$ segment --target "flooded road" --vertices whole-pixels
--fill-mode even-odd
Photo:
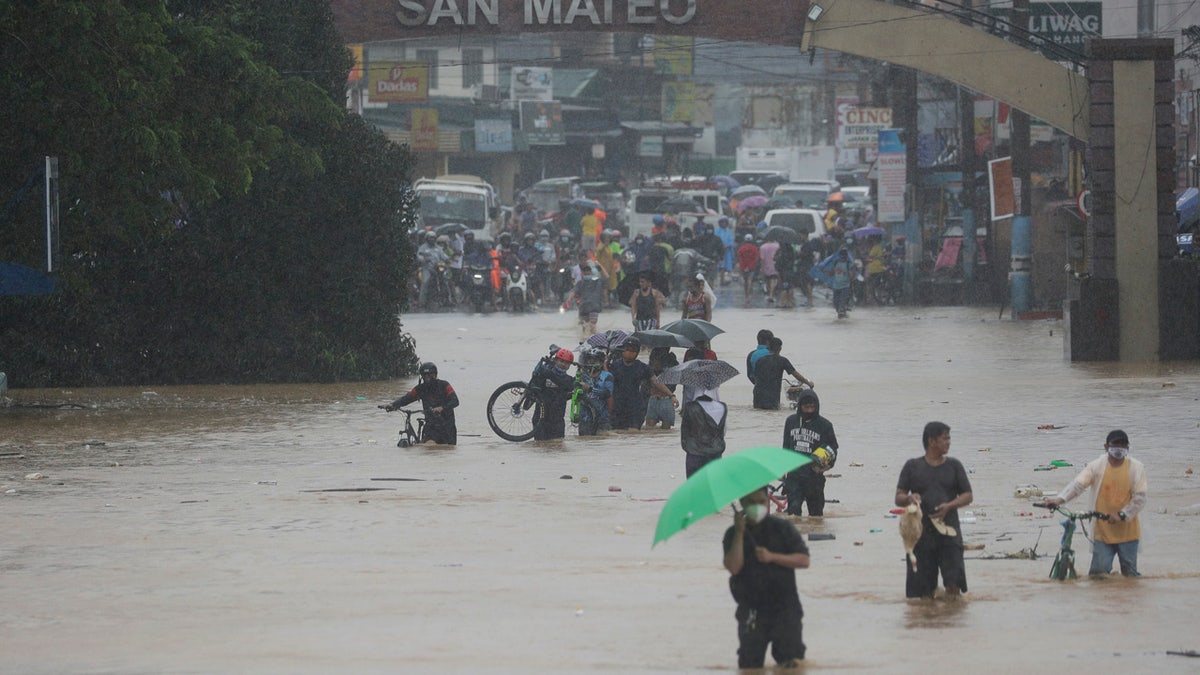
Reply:
[[[482,413],[489,393],[502,382],[525,378],[548,344],[574,345],[579,339],[572,312],[520,317],[449,314],[405,316],[422,360],[434,360],[460,394],[458,447],[395,448],[399,416],[375,408],[405,392],[414,380],[330,385],[43,390],[11,390],[14,403],[53,406],[0,409],[0,625],[4,645],[0,671],[17,673],[632,672],[735,672],[736,626],[719,544],[730,512],[710,517],[652,549],[650,545],[661,502],[683,480],[684,458],[676,430],[514,445],[492,435]],[[1062,323],[997,320],[995,308],[861,308],[839,323],[831,310],[741,309],[721,303],[713,321],[728,332],[712,341],[715,352],[741,369],[759,328],[773,329],[799,371],[814,382],[842,445],[824,521],[803,519],[800,529],[836,537],[811,543],[812,567],[798,572],[810,670],[1007,672],[1020,667],[1052,672],[1195,672],[1198,660],[1166,653],[1200,648],[1193,618],[1200,593],[1200,515],[1175,515],[1200,502],[1196,480],[1200,364],[1074,365],[1062,361]],[[1102,450],[1104,435],[1117,426],[1129,432],[1133,456],[1145,462],[1150,485],[1139,562],[1144,577],[1054,582],[1046,579],[1062,528],[1013,493],[1022,484],[1056,492]],[[901,463],[921,453],[921,427],[934,418],[952,426],[952,452],[969,468],[975,496],[964,540],[984,548],[966,553],[970,592],[961,602],[906,602],[903,549],[890,508]],[[786,413],[751,410],[751,384],[740,375],[720,390],[730,409],[727,437],[730,450],[780,442]],[[600,328],[628,328],[628,311],[601,314]],[[1091,545],[1076,535],[1077,565],[1086,570]],[[1056,459],[1074,467],[1037,471]]]

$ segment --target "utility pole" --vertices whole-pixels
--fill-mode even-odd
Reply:
[[[962,246],[960,251],[962,272],[965,292],[964,303],[970,304],[974,301],[975,295],[976,215],[975,208],[977,157],[975,151],[974,116],[974,95],[969,89],[959,86],[960,139],[960,157],[962,192],[960,197],[961,209]],[[970,14],[973,10],[973,0],[963,0],[963,7],[966,13],[963,21],[969,24]]]
[[[1013,108],[1010,114],[1011,131],[1010,138],[1010,155],[1012,159],[1012,172],[1019,199],[1016,203],[1016,212],[1012,221],[1010,275],[1011,318],[1018,319],[1021,314],[1031,309],[1032,289],[1032,257],[1031,178],[1029,163],[1030,131],[1028,114]],[[1029,9],[1028,0],[1013,0],[1012,22],[1022,36],[1028,36]]]

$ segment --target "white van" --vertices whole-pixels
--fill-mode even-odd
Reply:
[[[808,232],[811,238],[824,237],[825,231],[823,212],[813,209],[776,209],[767,212],[763,219],[768,228],[775,226],[787,227],[798,232],[803,231]]]
[[[631,239],[639,234],[649,236],[652,228],[654,216],[669,212],[674,213],[690,212],[724,214],[724,208],[728,203],[716,186],[705,181],[670,181],[664,182],[655,181],[645,183],[638,189],[631,190],[625,214],[625,222],[628,227],[628,235]],[[695,203],[695,207],[684,208],[689,200]],[[713,215],[711,220],[714,224],[719,215]]]
[[[794,181],[777,186],[772,193],[772,197],[784,197],[795,202],[803,204],[803,208],[824,209],[829,196],[837,190],[837,183],[830,181]]]

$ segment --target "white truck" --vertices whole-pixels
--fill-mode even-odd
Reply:
[[[498,196],[492,186],[480,177],[460,174],[448,174],[431,179],[419,179],[413,185],[413,190],[419,200],[418,229],[435,228],[448,223],[461,223],[474,233],[477,240],[491,241],[497,230],[501,211]]]
[[[791,181],[806,179],[834,179],[837,155],[837,149],[833,146],[798,146],[756,147],[738,146],[736,160],[737,172],[775,172],[787,175]]]

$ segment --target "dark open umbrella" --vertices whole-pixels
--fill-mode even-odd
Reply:
[[[864,226],[852,231],[852,234],[857,238],[861,238],[873,236],[881,236],[887,233],[886,229],[876,226]]]
[[[669,323],[661,328],[666,331],[679,334],[690,339],[694,342],[709,341],[716,336],[726,331],[703,319],[683,319]]]
[[[638,339],[643,347],[648,347],[652,348],[661,347],[689,347],[694,346],[694,342],[690,339],[682,335],[659,329],[652,329],[650,330],[637,331],[632,334],[632,337]]]
[[[699,389],[714,389],[736,376],[739,372],[734,366],[723,360],[710,360],[696,359],[665,370],[658,376],[659,381],[665,385],[676,384]]]
[[[766,191],[762,186],[750,184],[752,185],[744,185],[731,190],[730,195],[731,198],[742,198],[753,195],[766,195]]]
[[[621,344],[629,337],[629,333],[623,330],[617,329],[612,329],[599,333],[595,333],[587,338],[586,344],[608,350]]]
[[[798,235],[796,231],[788,227],[778,225],[767,228],[763,235],[764,239],[769,240],[773,240],[782,243],[795,243],[798,239]]]

